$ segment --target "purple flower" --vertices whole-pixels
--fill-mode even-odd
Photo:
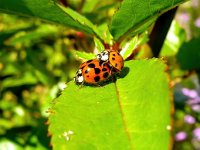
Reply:
[[[199,95],[198,94],[196,90],[192,90],[185,88],[184,88],[181,90],[184,95],[189,97],[191,98],[195,98]]]
[[[196,112],[199,112],[200,114],[200,105],[198,104],[194,104],[196,105],[191,105],[192,110]]]
[[[190,105],[199,104],[200,102],[200,97],[198,95],[196,98],[190,99],[186,102]]]
[[[181,131],[177,133],[176,132],[175,139],[177,141],[182,141],[186,139],[187,137],[187,136],[186,132],[182,131]]]
[[[180,14],[177,18],[180,24],[183,25],[187,23],[189,21],[190,17],[188,13],[184,12],[185,13]]]
[[[200,28],[200,17],[198,17],[195,21],[195,26],[198,28]]]
[[[185,115],[184,120],[184,121],[189,124],[193,124],[197,121],[196,120],[193,116],[189,115]]]
[[[193,130],[193,135],[196,140],[200,141],[200,127],[197,128]]]

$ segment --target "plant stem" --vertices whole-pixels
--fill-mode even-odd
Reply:
[[[150,35],[150,37],[149,44],[152,50],[154,57],[158,57],[160,52],[165,39],[169,29],[172,21],[175,15],[177,8],[177,7],[174,8],[161,15],[157,20]]]

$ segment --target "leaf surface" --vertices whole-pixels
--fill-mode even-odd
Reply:
[[[132,149],[137,150],[168,150],[170,145],[170,131],[166,128],[170,126],[170,94],[168,84],[168,79],[164,71],[166,66],[156,58],[151,60],[138,60],[125,62],[125,67],[116,82],[117,83],[109,83],[102,87],[88,86],[79,87],[72,82],[68,82],[66,89],[62,92],[61,96],[56,99],[55,103],[50,111],[52,113],[49,118],[49,130],[52,135],[51,141],[54,149],[75,149],[79,150],[109,149],[128,150]]]
[[[181,47],[180,48],[179,52],[177,54],[177,58],[178,62],[180,65],[182,69],[190,70],[193,69],[200,69],[200,43],[199,45],[200,41],[200,38],[195,38],[197,39],[192,39],[191,41],[183,43]]]
[[[96,26],[92,24],[89,20],[80,14],[73,10],[68,7],[66,8],[58,4],[52,0],[14,0],[10,1],[6,0],[1,0],[0,3],[0,12],[17,14],[18,15],[28,16],[40,18],[48,21],[57,23],[71,27],[85,32],[90,34],[94,34],[98,36],[99,36],[98,30],[96,30]]]
[[[154,20],[160,15],[170,9],[186,1],[187,0],[167,0],[163,1],[157,0],[150,1],[144,0],[124,0],[121,6],[114,16],[113,15],[112,21],[110,27],[111,34],[112,34],[115,40],[117,40],[121,37],[125,35],[135,31],[143,25],[147,23],[148,21],[148,24],[153,23]]]
[[[73,50],[73,54],[77,59],[88,60],[96,58],[96,55],[92,53],[88,53],[81,51]]]

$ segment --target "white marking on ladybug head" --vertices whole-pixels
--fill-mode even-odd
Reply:
[[[80,69],[76,72],[76,76],[74,78],[75,83],[78,84],[82,84],[84,80],[82,73],[82,70]]]
[[[109,57],[109,52],[105,50],[103,51],[99,54],[97,54],[97,59],[101,61],[108,61]]]
[[[96,57],[100,62],[101,59],[101,54],[97,54]]]

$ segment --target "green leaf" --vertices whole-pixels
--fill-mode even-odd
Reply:
[[[183,43],[186,39],[186,33],[184,29],[180,26],[178,22],[174,20],[172,23],[167,35],[167,36],[163,45],[160,56],[175,56],[177,53],[179,49]]]
[[[7,39],[12,36],[20,30],[18,28],[17,30],[3,31],[0,32],[0,45],[1,47],[6,43],[4,43],[6,39]]]
[[[168,130],[170,127],[170,91],[168,85],[168,79],[166,74],[164,71],[166,66],[159,59],[153,59],[149,60],[138,60],[125,62],[125,67],[122,71],[121,78],[117,79],[116,83],[109,83],[103,87],[87,86],[79,87],[72,82],[68,82],[66,89],[62,92],[61,96],[56,99],[55,103],[50,111],[49,124],[50,122],[49,130],[52,135],[51,140],[54,149],[75,149],[80,150],[107,149],[128,150],[132,149],[137,150],[168,150],[170,146],[170,131]]]
[[[85,0],[82,10],[83,13],[88,13],[92,12],[100,1],[101,0],[87,0],[86,2]]]
[[[95,34],[99,37],[99,34],[95,27],[88,19],[69,8],[65,8],[52,0],[14,0],[10,1],[6,0],[1,0],[0,3],[0,12],[9,13],[14,13],[14,14],[27,16],[36,17],[49,21],[57,23],[71,27],[85,32],[91,34]]]
[[[25,85],[36,84],[38,81],[36,77],[31,73],[30,72],[26,72],[26,73],[20,75],[20,77],[18,76],[10,77],[3,80],[0,86],[0,88],[5,89],[5,88],[18,86]]]
[[[10,45],[14,45],[20,43],[30,43],[31,41],[31,45],[32,44],[37,41],[43,37],[44,37],[56,34],[57,32],[57,28],[54,26],[48,25],[44,24],[46,25],[42,25],[38,27],[38,28],[33,31],[25,32],[24,31],[17,36],[14,36],[7,41],[7,44]]]
[[[98,38],[94,37],[94,39],[95,47],[96,47],[98,52],[100,52],[104,50],[105,48],[103,44]]]
[[[131,41],[126,42],[126,44],[125,44],[120,52],[120,53],[122,56],[124,60],[128,58],[132,53],[137,46],[138,44],[138,36],[135,36],[135,37],[130,40]]]
[[[91,53],[88,53],[74,50],[73,52],[74,56],[78,58],[78,59],[87,60],[94,59],[96,57],[95,54]]]
[[[134,51],[135,51],[138,46],[140,46],[145,43],[149,40],[147,32],[145,32],[139,35],[137,35],[128,41],[127,40],[126,38],[121,44],[122,50],[121,49],[120,53],[125,61]]]
[[[180,48],[179,52],[177,54],[177,59],[182,69],[187,69],[185,70],[190,69],[188,70],[195,69],[200,69],[200,43],[199,45],[200,41],[200,38],[196,38],[198,39],[192,39],[191,41],[184,43],[183,44]]]
[[[172,8],[188,0],[168,0],[164,1],[156,0],[152,1],[140,0],[124,0],[122,3],[122,4],[117,13],[113,16],[110,28],[111,33],[116,41],[120,38],[126,34],[128,34],[138,29],[139,27],[153,19],[153,20],[163,13]]]
[[[113,43],[113,38],[108,28],[108,25],[105,23],[101,25],[98,27],[98,29],[101,35],[100,37],[103,37],[103,41],[107,44],[112,45]]]

